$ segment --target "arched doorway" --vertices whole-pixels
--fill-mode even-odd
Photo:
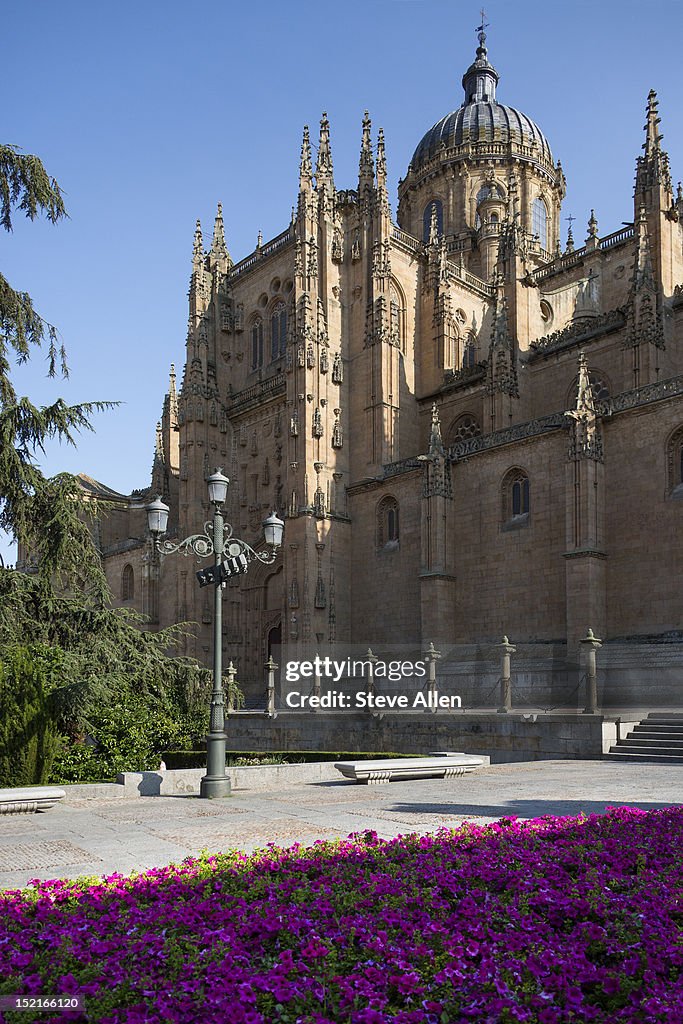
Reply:
[[[267,648],[268,658],[272,657],[279,665],[280,658],[280,649],[282,641],[282,631],[281,624],[280,622],[269,630],[267,640]]]

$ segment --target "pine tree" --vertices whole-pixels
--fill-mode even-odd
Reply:
[[[64,345],[60,345],[56,328],[39,316],[28,293],[15,290],[0,272],[0,527],[30,548],[45,584],[51,586],[55,579],[88,586],[104,598],[106,581],[83,514],[88,510],[79,493],[78,481],[65,473],[51,480],[45,478],[36,461],[47,440],[56,438],[74,445],[77,432],[92,429],[90,418],[93,413],[109,407],[114,403],[96,402],[68,405],[61,399],[39,408],[26,397],[18,397],[11,377],[11,358],[20,363],[27,361],[35,348],[48,345],[48,375],[69,376]],[[12,231],[12,215],[18,210],[32,220],[43,213],[52,224],[67,216],[59,184],[48,174],[38,156],[21,153],[15,146],[0,145],[0,223],[8,233]]]

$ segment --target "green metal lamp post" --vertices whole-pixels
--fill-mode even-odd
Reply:
[[[191,551],[199,559],[213,556],[213,566],[197,573],[200,586],[215,585],[214,610],[213,683],[207,739],[207,770],[200,783],[200,798],[222,798],[230,795],[231,783],[225,772],[226,735],[225,730],[225,707],[222,676],[222,592],[225,581],[230,576],[246,572],[250,562],[255,559],[265,564],[271,564],[275,559],[282,542],[284,524],[274,512],[263,522],[264,538],[270,550],[257,552],[244,541],[233,536],[231,525],[225,523],[222,512],[230,480],[218,468],[207,481],[210,502],[213,506],[213,520],[204,524],[204,533],[191,536],[176,544],[161,539],[167,528],[169,507],[163,503],[160,496],[146,506],[148,525],[156,551],[161,555],[180,552],[187,556]]]

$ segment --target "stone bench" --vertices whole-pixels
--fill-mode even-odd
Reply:
[[[469,755],[463,753],[449,752],[444,754],[436,753],[422,758],[397,758],[377,760],[338,762],[334,766],[344,777],[357,782],[368,784],[376,784],[388,782],[394,779],[402,780],[420,778],[448,778],[464,775],[489,763],[489,758]]]
[[[65,790],[57,787],[45,786],[31,786],[31,787],[0,789],[0,814],[36,812],[49,810],[56,803],[66,796]]]

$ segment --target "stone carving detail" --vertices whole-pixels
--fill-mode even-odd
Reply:
[[[299,343],[297,350],[297,360],[299,368],[304,368],[306,364],[306,351],[304,343]]]
[[[270,471],[269,460],[270,459],[266,458],[263,471],[262,478],[262,482],[264,487],[268,487],[270,483]]]
[[[343,447],[343,434],[340,422],[340,416],[341,410],[337,408],[334,411],[335,419],[332,432],[332,439],[331,443],[333,448],[339,449]]]
[[[353,241],[351,249],[351,256],[352,262],[356,262],[361,259],[361,255],[360,240],[358,232]]]
[[[210,408],[209,419],[210,425],[214,427],[218,425],[218,417],[217,410],[215,402],[212,402]]]
[[[226,412],[224,408],[221,408],[220,416],[219,427],[221,433],[227,433],[228,425],[228,420]]]
[[[312,278],[317,277],[318,272],[317,251],[317,244],[312,235],[308,242],[307,275]]]
[[[321,374],[327,373],[329,368],[329,358],[328,351],[326,347],[322,347],[320,353],[320,370]]]
[[[341,384],[343,381],[343,364],[341,354],[337,352],[334,357],[332,371],[332,381],[336,384]]]
[[[633,348],[641,344],[650,345],[660,349],[665,348],[661,303],[654,275],[650,244],[644,207],[641,205],[637,226],[637,245],[627,313],[627,328],[623,348]]]
[[[436,403],[432,407],[432,418],[428,450],[426,455],[418,456],[424,467],[423,486],[422,495],[426,498],[437,496],[451,499],[453,495],[449,460],[442,440],[440,420]]]
[[[315,354],[313,344],[309,343],[307,347],[306,360],[308,369],[311,369],[315,367]]]
[[[518,387],[516,365],[512,340],[509,331],[507,308],[507,301],[504,294],[502,279],[499,277],[496,283],[496,301],[489,350],[486,391],[489,395],[498,392],[518,397]]]
[[[316,438],[321,438],[323,435],[323,426],[322,419],[319,407],[316,407],[313,414],[312,423],[312,436]]]
[[[290,436],[297,437],[299,433],[298,410],[295,409],[290,419]]]
[[[258,435],[255,429],[252,433],[251,446],[251,456],[258,456]]]
[[[530,348],[535,351],[546,352],[566,347],[570,345],[577,345],[588,340],[593,337],[613,332],[622,327],[626,323],[625,311],[622,306],[586,320],[573,322],[563,329],[554,332],[530,343]]]
[[[342,237],[339,230],[335,228],[331,250],[331,257],[333,261],[339,263],[343,262],[343,250]]]
[[[574,421],[571,428],[568,456],[570,460],[587,459],[602,462],[604,457],[601,432],[592,388],[587,367],[585,355],[582,351],[579,356],[579,374],[577,395],[575,408],[567,412],[566,416]]]

